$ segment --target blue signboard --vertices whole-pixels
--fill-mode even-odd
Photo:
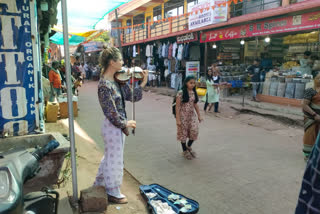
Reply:
[[[17,135],[22,135],[30,133],[34,131],[36,127],[36,112],[35,81],[36,83],[35,76],[33,56],[34,51],[31,33],[31,24],[34,24],[30,13],[33,8],[31,8],[29,0],[1,0],[0,3],[0,130],[0,134]]]

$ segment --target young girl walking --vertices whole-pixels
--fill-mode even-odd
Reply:
[[[177,134],[177,138],[181,143],[183,151],[183,155],[186,159],[190,160],[196,157],[196,153],[191,148],[193,143],[198,137],[199,128],[198,127],[199,123],[203,120],[200,114],[198,103],[199,99],[195,88],[195,77],[191,76],[187,76],[185,80],[181,91],[178,92],[176,100],[176,112]]]

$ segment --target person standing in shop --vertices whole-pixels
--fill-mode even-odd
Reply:
[[[49,79],[51,87],[51,91],[50,102],[54,102],[55,98],[61,95],[61,87],[62,85],[61,80],[61,76],[59,70],[58,71],[59,66],[59,62],[55,61],[53,61],[51,71],[50,69],[48,76],[49,74]]]
[[[196,157],[196,153],[192,149],[191,147],[193,143],[198,137],[199,127],[199,123],[203,120],[200,114],[198,103],[199,99],[195,87],[195,81],[196,81],[194,76],[187,76],[182,87],[182,90],[178,92],[176,99],[176,114],[177,134],[177,138],[181,143],[183,151],[183,155],[186,159],[190,160]]]
[[[157,86],[156,85],[156,75],[154,73],[150,72],[149,75],[149,84],[153,87]],[[156,67],[153,62],[153,61],[152,59],[149,65],[148,64],[147,70],[156,72]]]
[[[260,61],[259,59],[255,59],[253,65],[248,68],[248,70],[250,74],[251,78],[252,90],[252,101],[259,102],[256,97],[261,85],[261,78],[263,70],[262,66],[260,65]]]
[[[306,74],[307,75],[312,75],[312,62],[310,58],[311,54],[311,52],[309,51],[305,51],[304,54],[304,58],[299,60],[300,64],[300,67],[302,75]]]
[[[217,72],[217,75],[220,76],[221,76],[220,68],[218,66],[218,62],[216,61],[212,64],[211,68],[212,72],[212,74],[215,72]]]
[[[131,120],[127,120],[125,108],[125,100],[135,102],[142,99],[142,88],[147,84],[148,72],[146,71],[142,71],[144,78],[141,84],[134,89],[134,93],[132,97],[133,92],[128,84],[120,85],[115,81],[114,76],[116,72],[122,69],[123,62],[121,52],[116,47],[111,47],[103,50],[100,57],[100,64],[103,68],[101,73],[101,77],[98,86],[98,96],[101,107],[105,116],[102,126],[102,134],[105,145],[104,155],[101,161],[98,172],[95,179],[94,186],[104,186],[108,195],[108,200],[114,203],[123,204],[128,203],[126,196],[121,193],[120,188],[122,183],[123,173],[123,158],[125,139],[125,135],[129,135],[128,128],[136,128],[136,121]]]

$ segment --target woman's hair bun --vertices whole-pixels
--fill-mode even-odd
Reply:
[[[104,69],[106,69],[108,67],[111,60],[116,61],[121,58],[121,54],[118,48],[112,47],[103,46],[103,49],[100,54],[99,63],[103,68]]]

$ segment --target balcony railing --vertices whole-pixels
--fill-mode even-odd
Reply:
[[[188,16],[184,16],[173,17],[164,20],[151,22],[152,23],[146,23],[127,28],[121,30],[121,38],[122,44],[124,44],[143,41],[149,39],[157,39],[157,37],[174,35],[175,33],[188,30]],[[236,4],[232,3],[230,7],[230,16],[231,18],[240,16],[261,11],[268,10],[280,7],[285,0],[243,0],[242,2],[240,1]],[[300,2],[305,0],[289,0],[288,4],[292,4]]]
[[[122,31],[122,42],[123,44],[140,41],[145,40],[150,38],[154,38],[160,36],[167,35],[178,32],[183,31],[188,29],[188,17],[182,16],[178,17],[175,17],[171,19],[167,19],[164,21],[155,21],[150,23],[144,24],[130,28],[124,29]]]

